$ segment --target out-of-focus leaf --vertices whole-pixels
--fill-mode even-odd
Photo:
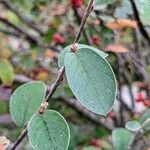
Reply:
[[[120,128],[113,130],[112,135],[112,140],[115,150],[127,150],[130,143],[132,143],[133,139],[133,137],[134,137],[132,133],[127,130],[123,128]]]
[[[131,122],[127,122],[125,126],[128,130],[135,132],[139,131],[141,127],[141,124],[137,121],[129,121]]]
[[[141,116],[139,121],[140,121],[141,124],[143,124],[146,120],[150,118],[150,109],[149,109],[147,110],[146,110],[142,116]]]
[[[120,3],[121,3],[120,7],[117,7],[115,11],[115,17],[119,19],[127,19],[129,15],[132,15],[133,13],[130,1],[128,0],[121,0]]]
[[[145,25],[149,25],[150,27],[150,1],[148,0],[136,0],[135,2],[139,12],[140,17],[142,21]]]
[[[11,85],[14,79],[14,75],[15,77],[13,67],[8,61],[4,59],[0,59],[0,77],[1,79],[4,84],[9,86],[10,85]]]

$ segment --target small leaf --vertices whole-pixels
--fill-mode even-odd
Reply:
[[[142,116],[141,116],[139,121],[140,121],[141,124],[145,122],[146,120],[150,118],[150,109],[149,109],[147,110],[146,110]]]
[[[141,124],[137,121],[129,121],[131,122],[127,122],[125,126],[128,130],[135,132],[139,131],[141,127]]]
[[[65,60],[65,67],[67,79],[70,87],[76,97],[86,108],[95,113],[103,115],[107,115],[108,112],[112,109],[116,95],[116,83],[114,74],[111,67],[110,66],[106,60],[99,55],[99,54],[92,50],[87,48],[78,49],[76,53],[70,52],[66,55]]]
[[[62,115],[55,111],[51,110],[47,110],[44,114],[37,114],[32,117],[30,121],[28,126],[28,130],[29,140],[32,145],[33,149],[40,150],[67,150],[69,144],[70,138],[70,131],[67,123],[63,117]]]
[[[46,93],[46,87],[44,83],[39,81],[35,81],[37,82],[33,82],[25,84],[19,87],[13,94],[10,100],[10,112],[14,120],[18,126],[23,127],[30,119],[38,110],[39,109],[42,102],[44,101]]]
[[[10,85],[11,85],[14,79],[14,71],[12,66],[8,61],[4,59],[0,59],[0,77],[1,79],[4,84],[9,86]]]
[[[141,116],[140,120],[139,120],[142,126],[142,129],[146,131],[149,131],[150,129],[150,109],[149,109]]]
[[[133,140],[133,136],[134,137],[132,133],[127,130],[123,128],[119,128],[114,130],[113,129],[112,136],[112,140],[115,150],[127,150],[129,145],[130,144],[131,144]]]
[[[84,147],[83,150],[101,150],[101,148],[99,148],[92,146],[86,146],[88,147]]]
[[[64,65],[64,59],[67,53],[69,53],[72,46],[73,45],[70,45],[68,46],[61,51],[58,58],[58,65],[61,69]],[[92,50],[98,53],[101,57],[105,58],[109,55],[108,54],[98,49],[87,45],[81,44],[78,45],[78,51],[80,49],[87,48]]]

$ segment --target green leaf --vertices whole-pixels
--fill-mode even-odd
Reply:
[[[129,121],[131,122],[127,122],[125,126],[128,130],[135,132],[139,131],[141,127],[141,124],[137,121]]]
[[[99,54],[92,50],[87,48],[81,48],[83,49],[79,49],[76,53],[70,52],[66,55],[65,60],[65,67],[67,79],[70,87],[77,99],[88,109],[93,112],[98,114],[105,115],[112,109],[116,95],[116,82],[114,74],[111,67],[110,66],[106,60],[99,55]]]
[[[117,1],[115,0],[97,0],[96,5],[94,9],[97,10],[101,10],[105,9],[108,5],[112,4]]]
[[[112,136],[112,140],[115,150],[127,150],[130,143],[131,144],[132,142],[134,137],[132,133],[127,130],[123,128],[119,128],[114,130],[113,129]]]
[[[69,53],[72,46],[73,45],[70,45],[68,46],[61,51],[58,58],[58,65],[61,69],[64,65],[64,59],[67,53]],[[87,45],[81,44],[78,45],[78,50],[81,49],[85,48],[90,49],[98,53],[101,57],[105,58],[109,55],[108,54],[98,49]]]
[[[18,126],[23,127],[38,110],[39,109],[41,104],[45,99],[46,91],[46,87],[44,83],[39,81],[35,81],[37,82],[33,82],[25,84],[16,89],[16,90],[11,97],[10,102],[10,112],[14,120]]]
[[[142,126],[142,129],[146,131],[149,131],[150,129],[150,109],[149,109],[141,116],[140,120],[139,120]]]
[[[2,81],[4,84],[9,86],[10,85],[11,85],[14,79],[14,75],[15,77],[13,67],[7,60],[1,59],[0,60],[0,77]]]
[[[30,121],[28,126],[28,130],[29,140],[32,145],[33,149],[40,150],[67,150],[69,144],[70,138],[70,131],[67,123],[63,117],[62,115],[55,111],[51,110],[47,110],[44,114],[37,114],[32,117]]]
[[[107,5],[112,3],[116,1],[117,0],[97,0],[96,5]]]
[[[150,118],[150,109],[149,109],[147,110],[146,110],[142,116],[141,116],[139,121],[140,121],[141,124],[145,122],[146,120]]]
[[[102,149],[92,146],[86,146],[88,147],[84,147],[83,150],[100,150]]]
[[[149,25],[150,27],[150,11],[149,13],[150,7],[150,1],[148,0],[136,0],[135,2],[139,12],[140,17],[142,21],[145,25]]]

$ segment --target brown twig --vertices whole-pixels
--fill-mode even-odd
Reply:
[[[25,16],[23,15],[22,14],[19,10],[16,9],[18,8],[13,7],[13,6],[10,1],[6,0],[0,0],[0,4],[1,3],[7,8],[17,15],[20,20],[21,20],[27,25],[31,28],[38,32],[41,36],[42,35],[45,34],[36,26],[34,22]]]
[[[22,141],[26,136],[28,132],[27,129],[28,128],[25,128],[22,133],[14,144],[12,148],[11,149],[11,150],[15,150],[17,147]]]
[[[76,37],[74,41],[74,44],[79,42],[79,40],[83,31],[88,17],[93,9],[95,0],[89,0],[89,2],[87,8],[85,12],[82,20],[81,25],[78,32]],[[61,70],[60,74],[59,75],[51,89],[46,98],[47,103],[48,101],[48,99],[52,97],[53,93],[55,92],[57,88],[60,84],[62,81],[65,71],[65,67],[64,66]],[[15,150],[16,148],[22,141],[27,134],[27,130],[27,128],[25,132],[26,134],[22,134],[20,137],[15,143],[18,143],[14,145],[11,149],[11,150]]]

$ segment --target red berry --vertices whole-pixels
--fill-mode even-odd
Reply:
[[[101,140],[99,139],[92,139],[90,143],[92,146],[99,147],[101,146]]]
[[[145,100],[145,96],[143,92],[139,92],[138,94],[137,92],[136,98],[136,102],[141,102]]]
[[[74,8],[81,7],[83,3],[83,0],[71,0],[72,7]]]
[[[65,40],[64,38],[61,34],[57,33],[53,35],[53,39],[56,43],[57,44],[62,44],[66,41]]]
[[[116,117],[116,113],[114,112],[109,112],[108,115],[108,117],[112,118],[112,119]]]
[[[143,102],[143,103],[146,107],[150,107],[150,100],[146,100],[146,98]]]
[[[93,44],[98,45],[100,45],[101,41],[101,38],[97,35],[93,35],[91,39]]]

